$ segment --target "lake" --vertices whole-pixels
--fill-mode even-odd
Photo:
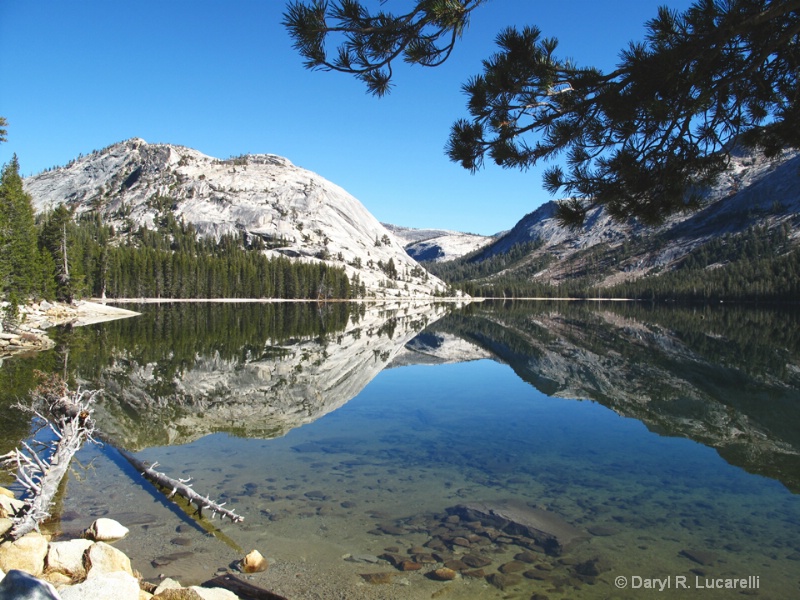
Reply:
[[[463,306],[417,303],[377,304],[152,304],[135,307],[141,317],[56,332],[57,349],[32,357],[7,359],[0,369],[1,403],[7,408],[33,385],[35,369],[68,374],[74,385],[105,390],[95,410],[98,428],[116,444],[174,477],[192,477],[194,488],[246,517],[244,523],[193,518],[144,482],[111,445],[89,445],[79,453],[49,529],[73,536],[100,515],[116,518],[132,530],[118,545],[147,580],[169,575],[187,585],[209,579],[255,548],[269,559],[270,568],[249,581],[288,598],[551,598],[733,597],[796,598],[800,592],[800,319],[798,311],[727,306],[684,308],[623,303],[477,302]],[[30,434],[30,422],[11,412],[2,426],[2,453]],[[453,581],[438,581],[433,572],[445,565],[459,574]]]

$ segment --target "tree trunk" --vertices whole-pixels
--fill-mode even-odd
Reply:
[[[50,516],[49,510],[72,458],[86,439],[91,439],[95,427],[90,417],[90,406],[98,392],[83,392],[79,391],[59,398],[51,403],[44,414],[34,411],[45,422],[58,439],[50,444],[44,444],[45,450],[43,457],[27,444],[22,442],[26,452],[16,449],[2,457],[5,467],[15,467],[17,481],[26,489],[25,506],[20,513],[13,518],[14,524],[6,536],[16,540],[34,530],[38,530],[40,524]]]
[[[224,508],[224,503],[221,504],[210,500],[208,496],[204,497],[193,489],[189,483],[190,479],[177,480],[155,470],[158,463],[156,462],[149,466],[127,452],[117,448],[121,455],[148,480],[160,487],[172,491],[167,495],[168,499],[177,494],[196,506],[198,510],[198,514],[202,517],[202,510],[207,508],[212,514],[212,519],[217,513],[223,518],[227,517],[233,522],[240,522],[244,520],[243,516],[237,514],[233,511]]]

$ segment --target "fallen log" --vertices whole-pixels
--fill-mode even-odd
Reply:
[[[15,471],[16,479],[26,491],[22,499],[25,505],[12,519],[14,524],[6,536],[15,540],[38,528],[41,523],[50,516],[49,511],[73,456],[87,439],[92,440],[94,425],[91,415],[91,406],[100,391],[84,391],[68,392],[65,385],[59,388],[35,391],[33,407],[19,407],[34,413],[42,423],[42,428],[49,428],[56,438],[53,442],[33,442],[40,447],[38,451],[23,441],[24,451],[16,449],[0,457],[4,466]],[[56,396],[53,391],[63,392]]]
[[[9,469],[13,469],[17,480],[25,490],[25,495],[22,499],[25,504],[12,519],[14,524],[5,537],[15,540],[34,530],[38,530],[40,524],[50,516],[49,510],[72,458],[86,439],[100,444],[101,440],[117,449],[122,457],[160,489],[171,490],[168,499],[178,494],[197,507],[197,513],[201,518],[203,509],[210,511],[213,518],[217,514],[234,522],[242,522],[244,517],[192,489],[189,479],[174,479],[155,470],[158,463],[147,465],[130,454],[118,448],[103,435],[96,431],[91,415],[93,402],[102,390],[70,392],[65,381],[57,376],[52,376],[34,390],[32,406],[17,405],[20,410],[33,413],[41,423],[40,431],[47,428],[56,438],[51,442],[34,441],[38,451],[23,441],[24,450],[16,449],[0,457],[0,464]]]
[[[198,516],[202,516],[203,509],[210,511],[213,519],[215,515],[219,514],[221,518],[228,518],[234,523],[243,521],[244,517],[231,510],[224,508],[225,504],[213,501],[207,496],[203,496],[194,490],[189,483],[192,479],[175,479],[155,470],[158,465],[157,461],[148,465],[127,452],[117,448],[120,454],[147,479],[156,485],[167,490],[172,490],[166,497],[171,498],[177,494],[187,500],[190,504],[194,504],[197,508]]]
[[[210,588],[222,588],[232,592],[238,596],[241,600],[287,600],[284,597],[269,591],[246,582],[230,574],[226,574],[214,578],[201,584],[201,587]]]

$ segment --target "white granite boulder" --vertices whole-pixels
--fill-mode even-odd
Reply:
[[[121,551],[103,542],[97,542],[87,549],[85,556],[85,564],[87,572],[87,578],[92,578],[105,573],[123,572],[130,575],[133,575],[130,559]]]
[[[84,537],[88,539],[100,542],[112,542],[123,538],[129,533],[129,529],[125,527],[115,520],[106,518],[99,518],[93,522],[91,526],[84,532]]]
[[[112,572],[110,573],[100,573],[95,576],[91,574],[84,582],[71,586],[66,586],[60,590],[61,600],[140,600],[140,589],[136,578],[125,572]]]
[[[48,540],[39,533],[33,532],[15,541],[6,541],[0,544],[0,568],[7,573],[15,569],[37,576],[43,573],[45,560],[48,550]]]
[[[50,543],[47,555],[46,564],[48,571],[53,571],[65,574],[76,580],[84,579],[87,573],[84,561],[84,556],[86,552],[95,542],[84,539],[74,539],[69,541],[55,542]]]

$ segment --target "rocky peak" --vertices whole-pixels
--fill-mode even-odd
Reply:
[[[160,213],[169,210],[178,219],[194,226],[199,235],[216,237],[242,233],[263,238],[275,249],[267,251],[302,260],[324,260],[344,267],[351,276],[357,273],[371,294],[390,297],[427,296],[446,290],[445,284],[429,274],[406,254],[400,242],[356,199],[341,188],[312,172],[293,165],[288,159],[270,154],[244,155],[222,159],[211,157],[191,148],[169,144],[150,144],[139,138],[132,138],[79,158],[67,165],[26,179],[25,184],[37,211],[46,211],[64,202],[78,214],[95,211],[116,227],[154,227]],[[392,260],[398,276],[390,279],[384,268]]]

